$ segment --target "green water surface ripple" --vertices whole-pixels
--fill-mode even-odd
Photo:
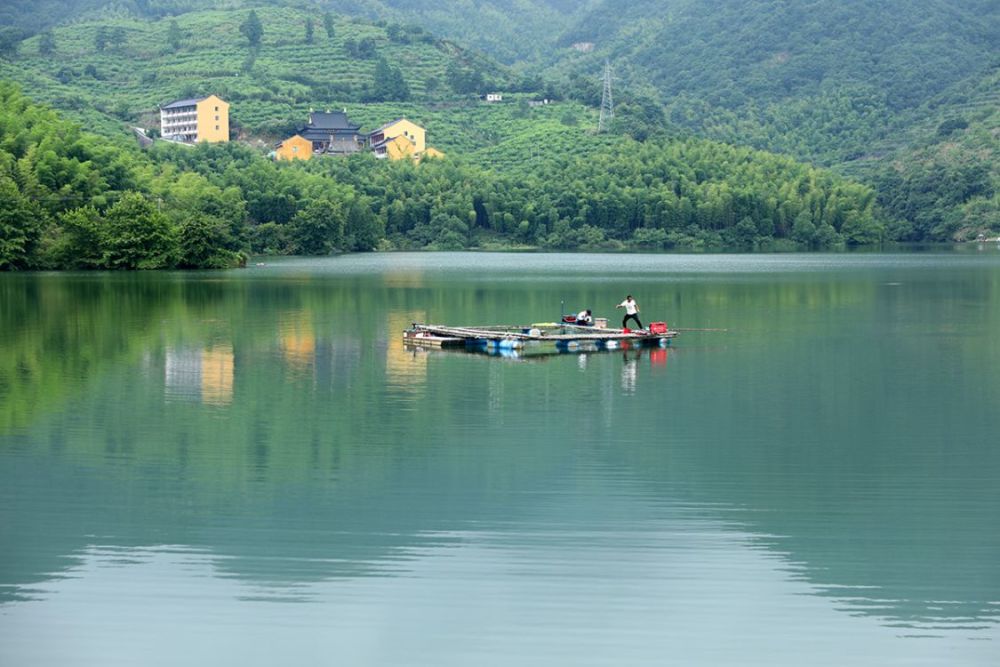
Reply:
[[[664,664],[786,665],[995,665],[1000,656],[1000,251],[862,255],[705,255],[380,254],[318,259],[280,259],[235,272],[0,275],[0,665],[619,665]],[[635,294],[644,319],[686,328],[727,328],[728,332],[684,333],[668,348],[538,356],[497,356],[405,349],[399,335],[410,322],[531,324],[587,307],[617,323],[625,293]]]

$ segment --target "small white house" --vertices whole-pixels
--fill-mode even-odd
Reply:
[[[485,96],[485,101],[491,103],[495,103],[502,102],[503,98],[502,93],[487,93]]]

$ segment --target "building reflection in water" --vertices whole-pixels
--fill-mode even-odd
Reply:
[[[200,402],[209,405],[226,406],[232,403],[234,380],[234,353],[231,344],[226,343],[207,347],[166,347],[164,364],[165,394],[167,400]]]
[[[300,374],[312,369],[315,360],[316,346],[316,336],[311,314],[307,309],[295,312],[287,313],[281,318],[279,328],[279,343],[282,356],[286,364],[293,372]]]
[[[423,322],[427,314],[423,311],[405,311],[393,310],[388,312],[386,321],[387,341],[385,368],[388,381],[394,387],[410,391],[422,388],[426,381],[427,373],[427,357],[426,350],[414,349],[410,346],[404,345],[402,334],[414,322]]]
[[[210,405],[223,406],[231,404],[233,396],[234,374],[234,353],[231,345],[226,344],[202,350],[202,402]]]

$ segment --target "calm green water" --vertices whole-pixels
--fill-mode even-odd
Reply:
[[[1000,251],[878,255],[713,256],[418,254],[282,261],[231,273],[0,275],[0,665],[697,665],[996,665],[1000,655]],[[729,327],[729,333],[684,333],[670,349],[517,359],[404,350],[399,332],[412,321],[470,324],[552,321],[565,305],[611,318],[626,291],[636,295],[644,320],[663,319],[677,327]]]

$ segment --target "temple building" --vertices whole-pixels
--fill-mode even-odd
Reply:
[[[345,111],[341,112],[310,112],[308,123],[298,131],[297,135],[312,142],[313,153],[339,154],[351,154],[364,149],[364,136],[359,132],[360,126],[350,122]]]

